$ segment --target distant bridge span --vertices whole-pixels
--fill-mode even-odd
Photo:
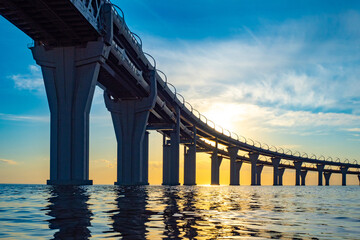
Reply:
[[[117,185],[148,185],[148,135],[150,130],[155,130],[163,134],[163,185],[179,185],[179,144],[185,144],[184,169],[184,185],[196,185],[196,152],[206,152],[211,154],[211,184],[219,184],[219,169],[223,158],[230,158],[230,185],[239,185],[240,168],[243,162],[251,163],[251,185],[261,185],[261,172],[264,166],[272,166],[274,170],[274,185],[282,185],[282,175],[286,169],[296,169],[296,185],[305,185],[306,171],[318,171],[318,185],[323,185],[323,174],[325,178],[325,185],[329,185],[331,173],[342,173],[342,184],[346,186],[346,174],[359,174],[360,166],[356,160],[352,162],[295,152],[278,148],[242,137],[218,126],[196,110],[177,92],[175,87],[167,81],[166,75],[156,67],[156,63],[152,56],[142,51],[142,40],[127,27],[122,10],[107,0],[0,0],[0,14],[34,40],[34,45],[30,48],[37,64],[41,66],[51,114],[50,177],[47,184],[60,185],[74,185],[93,184],[89,177],[89,113],[96,84],[103,89],[106,106],[111,113],[118,145]]]

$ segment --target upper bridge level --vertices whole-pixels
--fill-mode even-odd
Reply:
[[[243,162],[251,163],[251,183],[258,186],[261,182],[261,173],[263,166],[274,166],[274,185],[281,185],[284,169],[296,169],[296,185],[300,185],[300,179],[305,184],[306,171],[317,171],[319,175],[319,185],[322,185],[323,173],[327,184],[331,173],[342,173],[344,186],[347,174],[359,174],[360,165],[355,161],[343,160],[291,151],[247,139],[218,126],[191,106],[168,80],[166,74],[157,68],[155,59],[147,53],[143,52],[141,39],[135,33],[131,32],[120,9],[107,0],[1,0],[0,5],[0,14],[33,39],[35,44],[31,48],[35,60],[42,68],[51,115],[51,167],[50,184],[89,184],[88,168],[89,114],[95,84],[103,88],[106,105],[111,113],[118,143],[118,176],[117,183],[122,185],[147,184],[148,159],[147,138],[147,131],[156,130],[164,135],[163,184],[175,185],[179,183],[179,144],[186,145],[185,160],[185,184],[195,184],[196,152],[207,152],[211,154],[211,184],[219,184],[219,168],[223,158],[230,159],[230,184],[239,185],[239,171]]]

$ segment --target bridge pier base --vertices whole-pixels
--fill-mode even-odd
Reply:
[[[184,185],[196,185],[196,136],[197,136],[196,132],[196,128],[194,126],[193,131],[194,135],[193,142],[192,144],[185,146],[184,151]]]
[[[144,156],[146,140],[145,134],[150,110],[154,107],[157,94],[155,71],[151,71],[150,79],[151,83],[150,88],[151,88],[149,97],[137,100],[114,100],[106,90],[104,93],[104,97],[106,106],[111,113],[118,146],[117,173],[117,181],[114,185],[142,185],[147,184],[147,174],[144,174],[148,167],[148,162],[147,164],[148,157]]]
[[[230,185],[240,185],[240,171],[242,164],[242,162],[237,162],[238,151],[239,149],[240,148],[233,146],[227,148],[230,158]]]
[[[294,161],[295,171],[296,169],[295,185],[298,186],[300,185],[300,178],[301,168],[302,162],[298,161]]]
[[[346,166],[340,168],[342,176],[342,186],[346,186],[346,176],[348,168],[349,167],[344,167]]]
[[[330,178],[332,173],[330,172],[324,172],[325,184],[327,186],[329,186]]]
[[[222,161],[222,157],[217,155],[219,154],[215,150],[211,156],[211,185],[219,185],[220,167]]]
[[[360,173],[358,176],[359,184],[360,186]]]
[[[264,165],[260,164],[262,165],[257,165],[256,168],[256,185],[261,186],[261,175]]]
[[[38,44],[30,49],[37,64],[41,66],[51,116],[50,145],[50,179],[46,183],[50,185],[91,185],[93,180],[89,180],[89,114],[101,63],[107,58],[110,49],[101,41],[96,42],[88,42],[86,46],[55,47],[51,49],[47,49],[43,46]]]
[[[273,185],[276,186],[278,185],[278,181],[279,169],[280,160],[282,159],[278,158],[271,158],[273,165]]]
[[[175,128],[170,134],[170,140],[166,142],[166,138],[164,136],[163,155],[163,185],[179,185],[179,157],[180,135],[180,110],[177,106],[176,111],[176,123]]]
[[[306,185],[306,177],[308,170],[302,170],[300,174],[301,176],[301,185],[304,186]]]
[[[317,165],[318,175],[318,186],[322,186],[323,184],[323,172],[325,165],[321,164],[317,164],[316,167]]]
[[[252,186],[257,185],[256,182],[257,182],[256,177],[256,172],[257,168],[256,166],[259,155],[260,154],[253,152],[251,152],[248,154],[251,162],[251,184]]]

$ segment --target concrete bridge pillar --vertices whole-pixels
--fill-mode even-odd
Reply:
[[[177,106],[176,109],[176,122],[174,130],[170,133],[170,140],[168,141],[164,141],[163,152],[163,185],[179,185],[179,157],[180,135],[180,110]]]
[[[279,168],[278,183],[279,186],[282,186],[283,184],[283,176],[285,169],[286,168]]]
[[[251,152],[248,154],[251,162],[251,185],[256,185],[256,172],[257,168],[256,165],[258,160],[259,154],[254,152]]]
[[[142,185],[149,185],[148,180],[148,174],[149,156],[149,133],[150,132],[146,131],[145,132],[143,143],[143,160],[142,162],[143,166],[142,171],[143,180],[141,184]]]
[[[242,164],[242,162],[238,162],[237,160],[238,152],[239,148],[235,146],[232,146],[227,148],[230,158],[230,185],[240,185],[240,171]]]
[[[346,186],[346,176],[348,168],[349,167],[343,166],[339,169],[341,170],[342,178],[342,186]]]
[[[301,166],[303,162],[299,161],[294,161],[294,164],[296,172],[295,185],[298,186],[300,185],[300,180]]]
[[[308,170],[302,170],[300,174],[301,176],[301,185],[304,186],[306,185],[306,177]]]
[[[166,138],[165,133],[163,136],[163,178],[162,185],[169,185],[170,181],[170,177],[169,179],[170,173],[170,167],[169,169],[171,154],[171,146],[167,139]]]
[[[322,182],[323,178],[323,172],[325,165],[323,164],[317,164],[316,167],[317,165],[318,175],[318,186],[322,186],[323,184],[323,180]]]
[[[193,143],[189,145],[185,146],[184,151],[184,185],[196,185],[196,139],[197,135],[196,133],[196,129],[194,126],[193,131],[194,134],[193,139]]]
[[[219,174],[220,166],[222,161],[222,157],[218,155],[217,151],[214,151],[211,157],[211,185],[219,185],[219,178],[220,172]]]
[[[117,141],[118,145],[117,174],[117,180],[116,185],[138,185],[147,184],[144,174],[149,163],[144,164],[144,161],[148,158],[143,156],[144,152],[144,142],[146,127],[150,111],[154,106],[156,101],[157,91],[155,75],[155,71],[151,71],[150,74],[151,88],[149,97],[137,100],[118,100],[112,99],[109,93],[105,90],[104,97],[106,106],[111,113]]]
[[[261,175],[264,165],[260,164],[262,165],[257,165],[256,168],[256,185],[260,185],[259,186],[261,185]]]
[[[330,178],[332,173],[330,172],[324,172],[325,184],[327,186],[329,186]]]
[[[282,159],[275,157],[273,158],[271,158],[273,165],[273,184],[274,186],[278,185],[278,181],[279,169],[280,160]]]
[[[360,173],[358,176],[359,184],[360,186]]]
[[[84,46],[58,47],[47,49],[39,43],[30,49],[37,64],[41,66],[47,97],[51,115],[50,153],[50,179],[46,184],[55,185],[79,185],[92,184],[92,180],[89,180],[89,113],[98,76],[101,64],[105,61],[109,54],[110,48],[106,46],[103,41],[89,42]]]

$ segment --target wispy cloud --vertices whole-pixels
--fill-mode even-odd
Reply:
[[[44,91],[45,87],[44,89],[43,79],[40,67],[36,65],[30,65],[29,68],[29,73],[25,74],[17,74],[9,76],[14,82],[16,88],[23,90],[40,91]]]
[[[0,113],[0,119],[10,121],[18,121],[35,122],[49,122],[50,120],[48,116],[40,116],[22,115],[18,115],[8,114]]]
[[[346,131],[353,132],[360,132],[360,128],[349,128],[351,129],[346,129]]]
[[[302,134],[321,134],[332,129],[340,130],[357,128],[360,117],[360,84],[359,77],[360,49],[356,48],[360,35],[360,31],[351,27],[355,21],[360,24],[360,14],[355,11],[338,15],[330,16],[331,20],[336,23],[336,29],[329,35],[320,30],[326,28],[330,17],[308,17],[298,20],[292,20],[279,25],[266,25],[255,32],[245,28],[247,37],[239,35],[227,40],[170,41],[148,37],[143,39],[151,46],[148,51],[157,59],[158,67],[167,73],[169,81],[174,84],[190,103],[211,120],[235,131],[238,126],[249,125],[271,131],[286,129],[289,133],[293,130]]]
[[[0,163],[2,163],[12,165],[16,165],[19,163],[13,160],[5,159],[0,159]]]
[[[99,160],[95,160],[95,162],[106,166],[108,168],[114,168],[116,165],[114,161],[110,161],[106,159],[97,159]]]

